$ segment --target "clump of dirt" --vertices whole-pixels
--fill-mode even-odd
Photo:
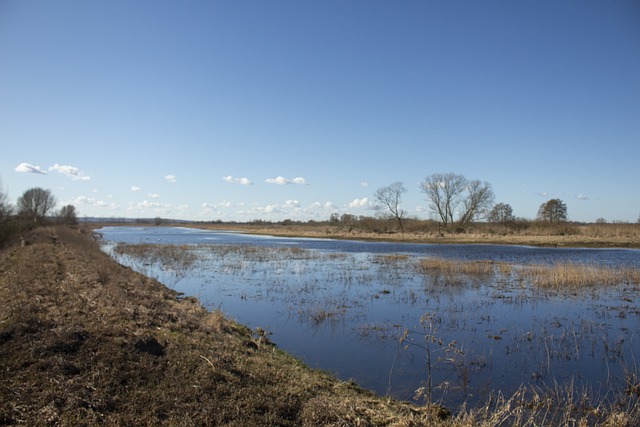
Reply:
[[[355,386],[309,368],[271,345],[263,343],[258,335],[226,318],[219,311],[209,312],[195,298],[183,298],[176,292],[115,262],[101,251],[89,232],[76,229],[57,227],[37,229],[26,238],[28,245],[10,247],[0,253],[0,425],[158,425],[439,425],[448,414],[440,408],[420,407],[377,397]]]

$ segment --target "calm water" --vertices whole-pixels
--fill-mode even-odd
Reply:
[[[168,258],[163,261],[119,255],[117,260],[186,294],[198,297],[208,308],[218,308],[241,323],[268,330],[274,343],[314,367],[329,371],[382,394],[412,401],[419,387],[427,387],[428,355],[432,374],[432,398],[453,408],[465,401],[474,406],[499,389],[507,396],[522,385],[544,387],[572,383],[575,388],[585,387],[599,394],[625,387],[625,371],[640,371],[635,360],[640,354],[638,285],[598,287],[561,292],[541,290],[522,282],[496,276],[486,280],[467,279],[451,285],[441,277],[426,276],[414,268],[419,259],[429,257],[456,259],[502,261],[520,265],[568,262],[607,266],[640,268],[640,250],[539,248],[519,246],[406,244],[253,236],[236,233],[180,228],[107,227],[100,230],[105,240],[105,251],[112,253],[116,244],[189,245],[184,250],[196,255],[189,266]],[[399,340],[408,329],[405,341]]]

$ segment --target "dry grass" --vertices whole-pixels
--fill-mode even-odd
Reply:
[[[437,258],[424,258],[419,261],[417,265],[417,269],[419,273],[429,277],[441,284],[446,286],[459,285],[471,281],[483,281],[487,280],[495,275],[498,267],[507,263],[496,263],[489,261],[469,261],[453,260]]]
[[[604,285],[631,284],[640,284],[640,269],[615,267],[617,268],[571,263],[557,264],[549,266],[539,265],[527,267],[519,270],[519,275],[524,279],[529,281],[535,285],[546,288],[563,288],[567,287],[571,288]]]
[[[574,263],[561,263],[550,265],[540,265],[518,266],[505,262],[453,260],[434,258],[421,259],[418,265],[418,271],[423,274],[441,279],[448,284],[462,283],[467,279],[486,280],[494,276],[507,280],[512,279],[518,282],[526,282],[542,288],[576,288],[603,285],[634,284],[640,284],[640,269],[634,268],[609,267]]]

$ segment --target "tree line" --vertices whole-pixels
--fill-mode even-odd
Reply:
[[[491,184],[485,181],[467,179],[464,175],[452,173],[436,173],[426,177],[420,185],[420,190],[424,193],[433,214],[444,228],[453,228],[462,231],[476,221],[483,218],[492,223],[507,225],[515,220],[512,207],[506,203],[494,203],[495,196]],[[406,216],[406,211],[401,208],[402,195],[408,191],[402,182],[396,182],[380,188],[374,194],[374,206],[380,217],[392,219],[397,223],[399,229],[404,232]],[[557,223],[568,221],[566,204],[559,199],[551,199],[540,206],[537,216],[537,220]]]

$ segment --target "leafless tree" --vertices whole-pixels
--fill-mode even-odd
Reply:
[[[12,209],[11,205],[9,202],[7,194],[2,187],[1,181],[0,184],[0,223],[6,219],[11,215]]]
[[[426,178],[421,185],[421,189],[427,195],[427,200],[431,203],[430,207],[438,216],[445,226],[454,222],[454,212],[459,203],[466,184],[466,178],[462,175],[450,173],[445,174],[437,173]]]
[[[75,207],[72,205],[67,205],[62,207],[58,213],[57,217],[59,223],[63,224],[72,225],[76,225],[78,222],[77,212]]]
[[[512,207],[508,204],[503,203],[499,203],[494,206],[490,212],[487,217],[488,221],[492,223],[501,224],[505,225],[515,220],[513,213]]]
[[[567,209],[566,205],[562,200],[558,199],[551,199],[540,206],[537,216],[539,220],[553,222],[560,222],[567,221]]]
[[[22,196],[18,200],[18,214],[36,223],[40,223],[43,222],[46,216],[55,206],[56,200],[50,191],[37,187],[25,191]]]
[[[457,215],[460,227],[466,227],[480,216],[486,214],[494,199],[494,194],[489,183],[477,180],[469,181],[462,175],[451,173],[444,174],[438,173],[427,177],[421,184],[421,189],[425,194],[432,210],[438,216],[445,227],[454,223]]]
[[[463,202],[464,210],[460,220],[460,226],[465,227],[480,217],[486,215],[494,200],[494,194],[489,183],[476,180],[468,182],[466,190],[467,191],[467,195]]]
[[[380,188],[375,192],[374,197],[376,202],[374,208],[379,211],[387,210],[390,212],[390,216],[396,220],[402,232],[404,232],[403,219],[405,216],[405,211],[401,209],[400,205],[402,197],[402,195],[407,191],[402,182],[397,182]]]

